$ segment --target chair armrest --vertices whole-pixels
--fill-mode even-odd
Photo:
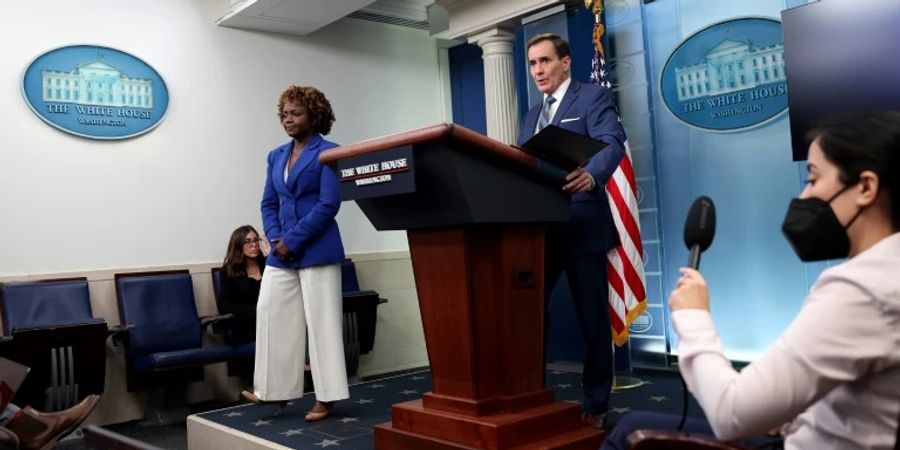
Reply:
[[[107,337],[112,339],[113,346],[117,346],[123,343],[128,337],[129,331],[135,328],[135,325],[128,324],[121,325],[108,327],[107,332]]]
[[[215,327],[221,322],[231,321],[235,317],[233,313],[228,313],[224,314],[209,316],[204,316],[200,317],[201,325],[202,328],[205,329],[211,326]]]
[[[357,291],[346,291],[342,292],[342,297],[347,299],[366,298],[374,296],[378,296],[378,292],[371,290],[361,290]],[[388,299],[378,297],[377,304],[383,304],[388,302]]]
[[[679,432],[652,430],[636,430],[627,437],[628,449],[639,450],[671,449],[698,450],[749,450],[749,448],[738,444],[727,442],[722,442],[691,436],[687,433]]]

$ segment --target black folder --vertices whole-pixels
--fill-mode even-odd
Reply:
[[[607,143],[563,128],[555,125],[548,125],[522,145],[522,150],[570,172],[586,164],[589,159],[608,145]]]

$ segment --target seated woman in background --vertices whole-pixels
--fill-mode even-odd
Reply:
[[[689,389],[698,400],[710,423],[692,419],[687,430],[711,433],[721,440],[745,439],[781,427],[787,449],[895,449],[900,411],[900,232],[900,111],[862,114],[839,120],[809,133],[808,182],[798,198],[792,200],[781,230],[803,262],[843,258],[850,259],[821,273],[791,325],[765,354],[737,373],[726,358],[711,315],[707,286],[700,272],[685,267],[669,299],[672,321],[678,336],[679,366]],[[679,417],[637,412],[624,418],[603,445],[605,449],[625,448],[626,437],[635,429],[674,429]]]
[[[259,297],[260,283],[264,269],[266,256],[261,248],[264,242],[253,227],[249,225],[244,225],[234,230],[229,241],[226,255],[223,263],[221,275],[221,285],[219,295],[219,313],[224,314],[230,313],[235,315],[232,331],[233,344],[238,345],[250,342],[255,340],[257,302]]]

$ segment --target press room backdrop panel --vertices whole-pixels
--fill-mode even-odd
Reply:
[[[5,63],[0,73],[0,103],[5,107],[0,126],[0,237],[0,275],[10,275],[207,262],[222,259],[230,231],[244,222],[260,226],[259,205],[268,150],[288,140],[275,117],[277,97],[288,84],[316,85],[329,95],[338,120],[329,139],[346,143],[443,121],[437,49],[426,31],[345,18],[305,38],[216,27],[214,21],[228,10],[228,0],[158,0],[153,2],[16,0],[4,3],[0,24],[0,53]],[[32,59],[51,48],[80,43],[104,45],[130,52],[153,66],[167,81],[171,102],[167,116],[153,132],[127,141],[101,142],[74,137],[49,127],[28,109],[20,91],[21,74]],[[338,218],[348,253],[406,250],[404,233],[376,233],[354,204],[344,204]]]
[[[800,262],[782,236],[780,226],[790,198],[798,194],[805,178],[803,165],[792,162],[788,118],[786,114],[768,123],[750,130],[726,133],[706,131],[690,127],[674,117],[663,104],[659,91],[659,78],[667,59],[679,43],[694,33],[715,23],[744,16],[766,17],[779,20],[782,9],[807,3],[803,1],[768,0],[729,2],[710,2],[706,0],[660,0],[644,5],[652,91],[652,104],[655,111],[654,132],[658,173],[662,252],[665,292],[672,290],[679,275],[677,268],[685,265],[687,256],[682,237],[684,219],[692,201],[699,195],[709,195],[716,203],[717,227],[714,243],[702,258],[701,269],[709,283],[712,311],[728,357],[739,360],[752,360],[767,348],[789,324],[823,265],[806,265]],[[673,332],[669,340],[673,352],[677,347]]]

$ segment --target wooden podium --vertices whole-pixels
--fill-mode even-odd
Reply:
[[[560,189],[561,183],[539,174],[539,162],[532,156],[457,125],[441,124],[324,151],[319,160],[333,168],[341,179],[342,199],[355,201],[378,230],[407,230],[408,238],[433,381],[433,390],[417,400],[392,405],[392,421],[375,427],[374,434],[376,449],[597,449],[604,437],[602,430],[581,425],[581,406],[555,401],[552,391],[544,387],[543,318],[544,222],[568,220],[570,199]]]

